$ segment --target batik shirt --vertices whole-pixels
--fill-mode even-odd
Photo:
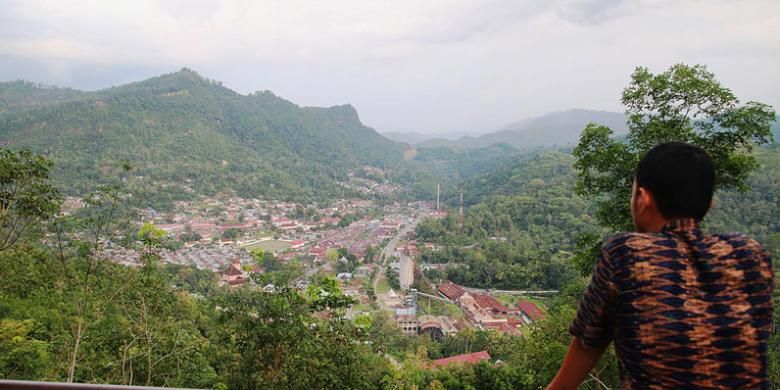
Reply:
[[[613,340],[619,362],[622,388],[705,389],[736,388],[761,389],[772,387],[767,378],[767,340],[773,330],[772,317],[772,297],[774,282],[769,255],[757,242],[741,234],[719,235],[703,235],[694,220],[680,220],[665,226],[659,234],[624,233],[614,236],[605,243],[591,281],[569,332],[587,347],[605,347]]]

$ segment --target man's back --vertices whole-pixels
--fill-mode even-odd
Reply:
[[[570,332],[588,347],[603,347],[613,339],[620,362],[623,387],[694,388],[768,388],[766,355],[767,341],[772,329],[772,303],[773,279],[769,256],[758,243],[742,235],[705,236],[698,230],[693,219],[673,222],[657,234],[625,233],[611,238],[604,246],[590,285]]]

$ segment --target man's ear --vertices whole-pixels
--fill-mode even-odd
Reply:
[[[642,187],[637,187],[637,197],[636,201],[637,203],[636,208],[638,212],[645,212],[650,208],[655,207],[655,201],[652,195],[647,189]]]

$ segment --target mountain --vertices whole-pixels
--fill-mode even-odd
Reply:
[[[178,194],[188,191],[187,186],[196,192],[208,194],[232,189],[245,196],[262,196],[297,199],[341,195],[343,190],[336,182],[346,177],[348,171],[366,165],[381,167],[400,165],[408,146],[391,141],[361,123],[356,111],[350,104],[327,108],[301,107],[267,91],[241,95],[186,68],[181,71],[125,85],[92,92],[46,87],[24,82],[0,83],[0,146],[12,148],[26,147],[49,156],[55,163],[55,179],[68,193],[81,193],[116,175],[126,160],[134,166],[134,173],[156,188],[166,187],[169,193]]]
[[[383,136],[391,140],[398,142],[414,145],[420,142],[427,140],[429,136],[424,134],[418,133],[411,133],[391,132],[382,133]]]
[[[588,123],[593,122],[608,126],[617,134],[623,134],[627,132],[625,115],[621,113],[578,109],[573,109],[567,111],[550,113],[540,117],[529,119],[509,125],[498,131],[479,136],[466,136],[454,141],[441,138],[427,140],[417,144],[418,147],[441,147],[466,148],[477,148],[500,143],[505,143],[519,149],[525,149],[543,146],[566,146],[576,144],[582,131]]]
[[[33,83],[26,81],[19,80],[10,82],[0,83],[0,114],[11,112],[18,112],[36,108],[50,104],[54,104],[78,98],[87,96],[88,93],[68,88],[62,88]]]
[[[397,142],[406,143],[410,145],[414,145],[431,140],[431,135],[411,132],[410,133],[392,132],[381,133],[387,138]],[[446,141],[453,141],[465,136],[467,136],[463,133],[446,133],[444,134],[438,134],[436,139],[440,138]]]

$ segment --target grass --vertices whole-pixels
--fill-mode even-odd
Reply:
[[[443,302],[424,297],[418,297],[418,303],[422,311],[426,314],[437,316],[443,315],[448,316],[454,319],[459,319],[464,317],[463,311],[456,305]],[[430,301],[430,307],[429,304],[429,299]]]
[[[376,294],[383,294],[387,293],[390,289],[390,286],[388,282],[384,277],[380,277],[380,279],[378,283],[377,288]]]
[[[543,311],[545,311],[546,306],[544,297],[542,298],[531,296],[522,296],[506,294],[492,294],[495,298],[505,305],[511,306],[515,306],[520,299],[526,300],[531,302],[535,304]]]
[[[276,252],[282,251],[290,248],[291,244],[288,242],[277,240],[267,240],[248,245],[244,247],[246,250],[251,251],[257,249],[261,249],[265,251]]]

